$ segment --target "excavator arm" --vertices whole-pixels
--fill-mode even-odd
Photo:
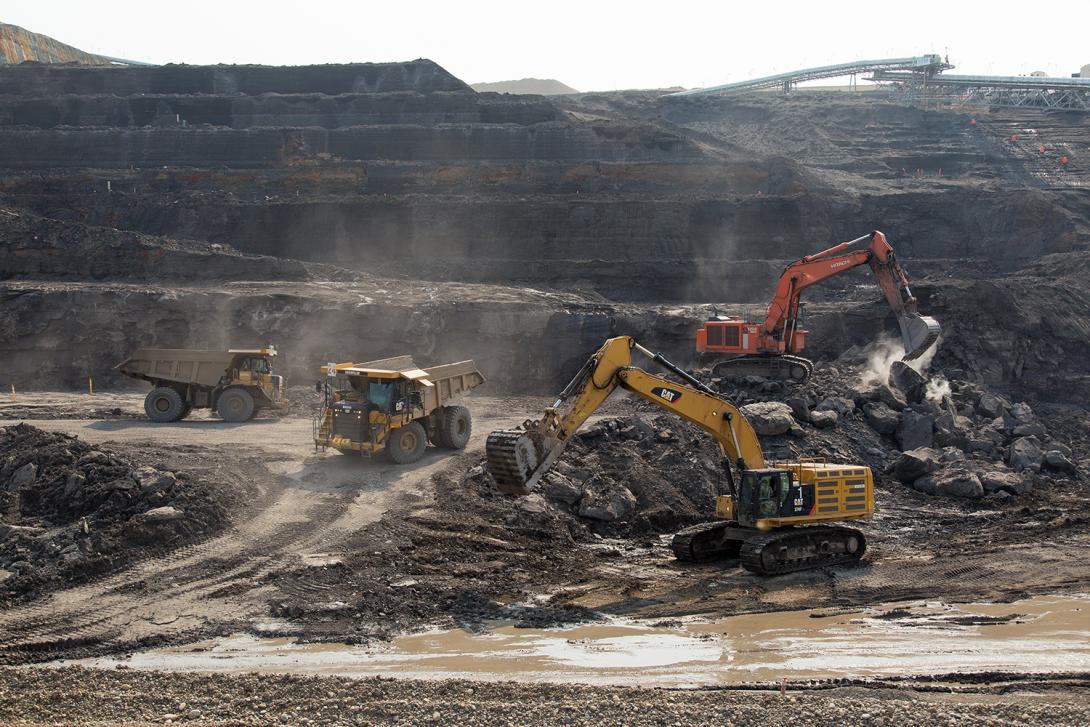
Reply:
[[[781,276],[763,324],[762,336],[780,341],[793,341],[792,334],[798,324],[798,312],[802,292],[812,285],[865,264],[869,264],[878,283],[898,320],[905,351],[904,360],[911,360],[920,356],[937,340],[941,330],[934,318],[920,316],[906,276],[884,234],[877,230],[867,235],[835,246],[814,255],[807,256],[789,265]]]
[[[619,387],[634,393],[707,431],[717,440],[725,455],[740,471],[765,468],[765,462],[756,433],[737,408],[679,367],[641,346],[627,335],[608,340],[586,363],[540,420],[527,420],[519,430],[493,432],[487,440],[486,449],[488,467],[500,490],[512,494],[527,494],[551,468],[577,430],[604,402]],[[685,382],[681,384],[632,366],[632,353],[634,349],[666,368]]]

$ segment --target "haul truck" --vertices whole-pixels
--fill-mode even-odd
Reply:
[[[151,420],[157,422],[171,422],[185,418],[194,408],[212,408],[227,422],[244,422],[250,420],[262,408],[283,406],[285,402],[283,377],[272,373],[271,360],[277,353],[273,346],[263,348],[220,351],[177,349],[139,349],[114,368],[124,375],[147,381],[154,387],[145,399],[145,411]]]
[[[318,389],[324,394],[322,407],[314,422],[314,439],[316,448],[333,448],[342,453],[368,457],[384,452],[390,461],[400,464],[412,463],[422,458],[428,442],[447,449],[463,449],[468,442],[473,428],[469,409],[458,403],[461,397],[486,381],[472,360],[422,369],[417,367],[408,355],[391,358],[363,363],[328,364],[320,368],[326,379],[319,382]]]

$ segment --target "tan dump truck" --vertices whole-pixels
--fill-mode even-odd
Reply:
[[[272,373],[271,360],[276,354],[275,348],[269,346],[264,348],[217,351],[178,349],[139,349],[114,368],[124,375],[147,381],[154,387],[145,399],[145,410],[151,421],[170,422],[184,418],[195,408],[212,408],[227,422],[242,422],[250,420],[261,408],[284,406],[284,377]]]
[[[326,378],[317,386],[323,393],[323,404],[314,422],[314,439],[316,448],[333,448],[343,453],[369,457],[384,451],[389,460],[401,464],[414,463],[423,456],[428,442],[443,448],[462,449],[467,445],[472,431],[470,411],[459,403],[462,396],[486,381],[472,360],[422,369],[418,368],[408,355],[370,362],[329,364],[320,368]]]

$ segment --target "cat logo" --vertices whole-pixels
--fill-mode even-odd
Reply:
[[[682,397],[682,392],[662,387],[656,387],[651,390],[651,393],[671,403],[675,402]]]

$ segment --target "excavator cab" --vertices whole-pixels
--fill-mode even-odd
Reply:
[[[791,470],[769,469],[743,471],[738,492],[738,505],[731,515],[742,525],[753,526],[760,520],[794,517],[807,514],[802,488],[796,485]],[[717,504],[717,510],[721,511],[726,506]]]

